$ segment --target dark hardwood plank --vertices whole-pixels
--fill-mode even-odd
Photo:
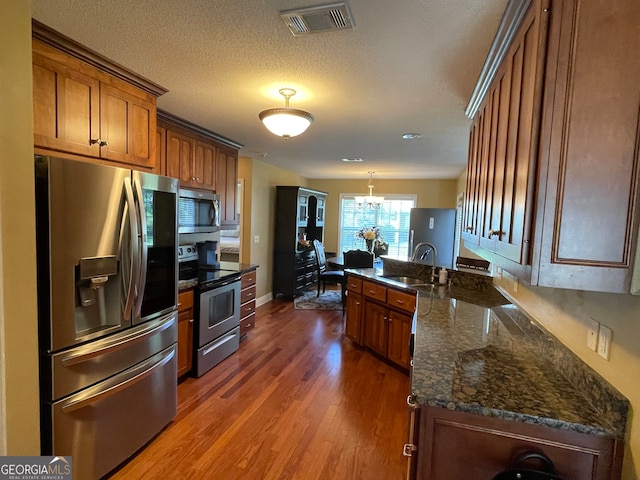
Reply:
[[[291,301],[275,300],[256,309],[256,326],[242,343],[238,352],[200,378],[187,378],[178,386],[178,413],[174,421],[143,449],[110,476],[114,480],[152,478],[213,479],[402,479],[406,468],[402,448],[407,436],[408,412],[405,400],[409,392],[409,376],[364,350],[355,347],[344,335],[344,320],[341,311],[295,310]]]

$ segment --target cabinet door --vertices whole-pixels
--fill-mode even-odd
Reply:
[[[389,314],[388,347],[388,357],[391,361],[409,370],[410,364],[410,354],[409,347],[411,335],[412,316],[391,310],[390,309]]]
[[[199,141],[198,140],[195,144],[194,169],[192,173],[198,186],[210,190],[215,190],[215,177],[216,157],[217,151],[215,146],[211,144]]]
[[[215,190],[221,197],[222,207],[221,222],[229,224],[237,223],[238,220],[236,211],[237,209],[236,199],[237,195],[237,152],[230,150],[219,148],[216,167]]]
[[[162,127],[156,127],[156,164],[157,172],[161,175],[167,175],[166,154],[166,129]]]
[[[303,193],[298,193],[297,216],[297,220],[298,226],[306,226],[308,219],[308,195]]]
[[[166,136],[167,175],[171,177],[180,179],[180,185],[189,185],[193,183],[191,171],[194,152],[194,143],[193,139],[169,129],[167,129]]]
[[[636,253],[639,215],[638,180],[640,143],[639,126],[640,84],[640,36],[637,29],[640,24],[640,8],[635,0],[596,0],[587,2],[567,1],[553,3],[553,17],[560,20],[550,28],[549,75],[545,97],[551,99],[545,112],[541,144],[541,178],[543,195],[536,220],[536,244],[540,248],[533,266],[532,283],[543,286],[614,292],[629,292]]]
[[[363,344],[362,331],[363,299],[361,294],[359,294],[351,290],[347,291],[346,309],[345,336],[351,339],[355,344]]]
[[[100,122],[101,157],[114,161],[152,168],[155,166],[155,155],[156,107],[154,102],[138,97],[106,83],[101,83]]]
[[[99,124],[100,82],[96,79],[76,71],[60,63],[54,61],[36,52],[38,42],[34,41],[33,68],[34,141],[35,146],[99,158],[100,152],[99,140],[100,132]]]
[[[193,346],[193,335],[194,313],[193,305],[194,297],[193,291],[187,291],[185,292],[180,292],[178,298],[179,307],[178,320],[177,364],[177,373],[178,377],[187,373],[191,370],[192,366]]]
[[[325,213],[326,203],[326,199],[323,197],[319,196],[317,197],[316,218],[316,226],[324,226]]]
[[[365,346],[386,357],[388,348],[388,309],[374,302],[369,301],[365,298],[364,303],[363,323],[364,329]]]

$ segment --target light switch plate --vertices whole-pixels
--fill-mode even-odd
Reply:
[[[610,352],[612,340],[612,330],[604,325],[601,325],[599,330],[597,352],[599,355],[609,361]]]
[[[595,320],[590,318],[588,321],[587,340],[587,346],[596,353],[597,347],[599,332],[600,324]]]

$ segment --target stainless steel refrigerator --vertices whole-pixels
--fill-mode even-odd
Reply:
[[[38,312],[40,362],[41,446],[43,455],[72,456],[74,479],[99,479],[125,460],[151,439],[175,417],[177,403],[176,366],[177,318],[177,180],[126,169],[37,155],[35,161]]]
[[[428,242],[434,245],[437,251],[436,260],[436,266],[441,267],[452,268],[454,260],[456,217],[456,209],[434,208],[411,208],[410,215],[409,248],[408,256],[412,255],[414,247],[421,242]],[[426,260],[430,263],[432,258],[427,256]]]

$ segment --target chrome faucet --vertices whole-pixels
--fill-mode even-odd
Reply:
[[[420,242],[415,246],[411,257],[411,261],[415,261],[417,259],[421,260],[425,260],[431,251],[433,253],[432,258],[432,282],[434,281],[436,274],[436,258],[437,254],[436,247],[432,244],[428,242]],[[418,253],[421,248],[427,246],[428,248],[418,258]]]

